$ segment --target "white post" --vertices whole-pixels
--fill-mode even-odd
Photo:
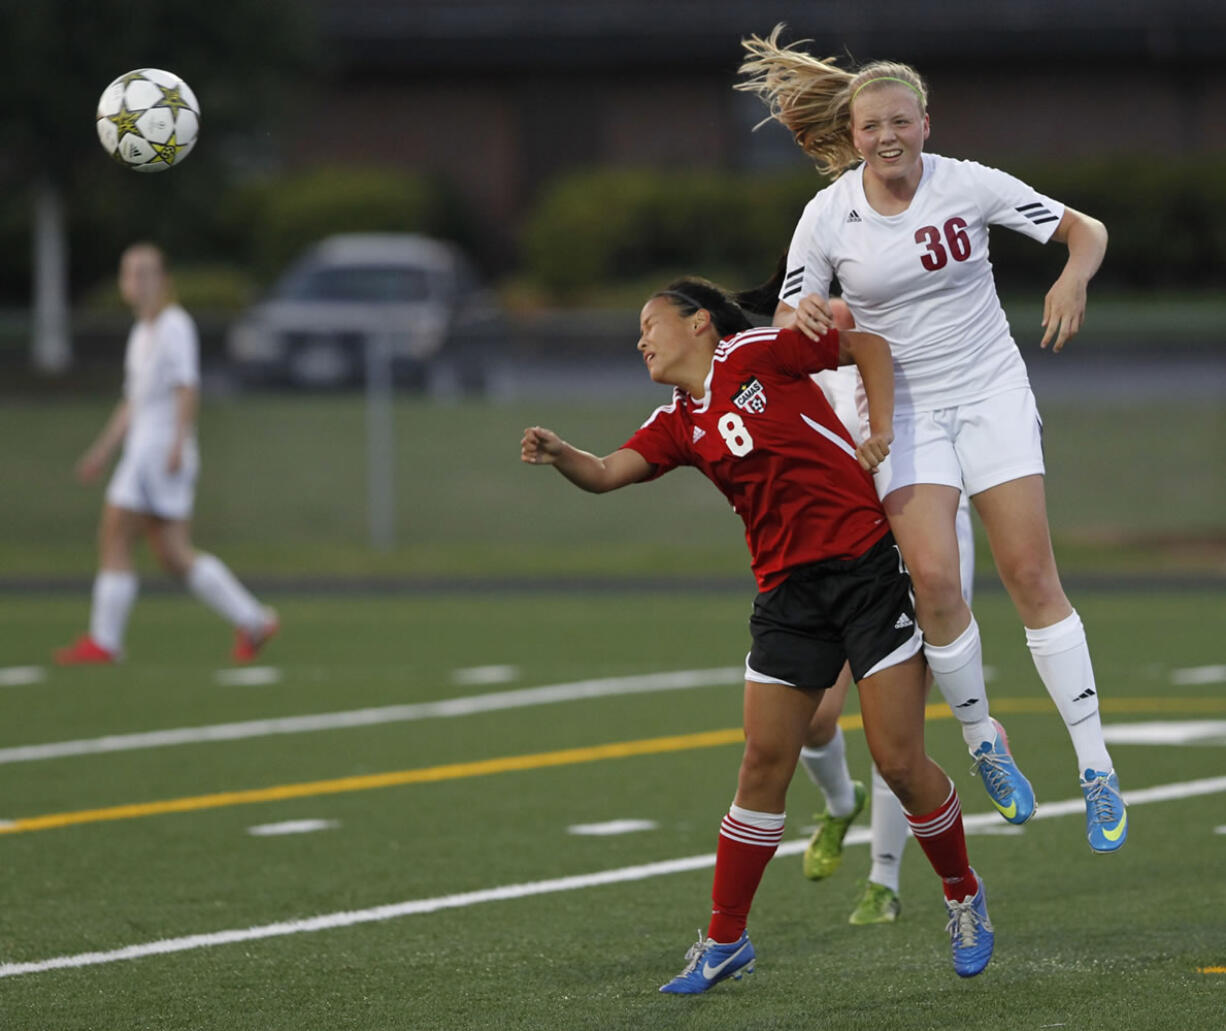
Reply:
[[[394,389],[390,332],[386,329],[367,336],[365,347],[366,408],[368,464],[368,510],[371,545],[376,551],[389,551],[395,544],[395,451],[394,428]]]
[[[33,219],[33,333],[31,357],[34,368],[41,373],[57,374],[66,370],[71,363],[72,356],[69,338],[69,308],[67,278],[67,240],[62,195],[52,182],[43,179],[35,188]]]

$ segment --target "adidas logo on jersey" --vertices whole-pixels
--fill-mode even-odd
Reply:
[[[894,625],[894,629],[898,630],[913,626],[914,624],[912,619],[908,617],[906,613],[901,613]]]
[[[855,209],[852,209],[846,219],[846,223],[860,223],[862,220],[858,213]]]
[[[694,425],[693,430],[692,442],[696,444],[705,434],[704,429]]]
[[[1076,702],[1084,701],[1095,696],[1096,692],[1093,688],[1087,688],[1072,700]]]

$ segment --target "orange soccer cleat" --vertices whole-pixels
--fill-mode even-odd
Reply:
[[[90,635],[84,634],[71,645],[56,651],[54,655],[55,664],[63,666],[99,664],[110,664],[116,661],[116,654],[99,645]]]
[[[242,663],[249,663],[255,660],[263,646],[279,631],[279,620],[276,613],[269,608],[265,613],[266,621],[262,629],[257,632],[252,632],[242,628],[237,629],[232,656],[235,662]]]

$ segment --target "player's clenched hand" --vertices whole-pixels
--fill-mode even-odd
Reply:
[[[811,294],[804,297],[797,303],[794,326],[815,341],[835,325],[835,319],[828,301],[819,295]]]
[[[1048,292],[1045,298],[1042,325],[1046,330],[1039,346],[1044,349],[1054,339],[1052,349],[1053,353],[1059,352],[1067,341],[1079,331],[1083,323],[1086,304],[1086,283],[1071,276],[1062,275]]]
[[[563,443],[560,437],[551,430],[538,426],[526,428],[521,443],[521,460],[526,463],[540,465],[553,464],[563,448]]]
[[[92,449],[80,458],[75,467],[75,475],[82,484],[92,484],[99,476],[105,464],[105,458]]]
[[[869,436],[856,448],[856,456],[861,466],[867,471],[875,471],[877,467],[890,452],[890,444],[893,438],[892,434],[875,433]]]

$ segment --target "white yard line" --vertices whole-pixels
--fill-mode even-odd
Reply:
[[[248,666],[236,668],[218,670],[215,675],[215,681],[222,686],[260,686],[277,683],[282,679],[282,674],[279,668],[268,666]]]
[[[250,941],[320,931],[496,902],[649,879],[714,866],[714,853],[585,874],[403,902],[257,926],[159,940],[112,950],[64,955],[36,961],[0,964],[0,978],[105,964]],[[1226,792],[1226,776],[1172,784],[1125,792],[1129,806]],[[1049,818],[1084,812],[1084,800],[1080,798],[1042,804],[1033,819]],[[804,838],[783,843],[775,855],[797,854],[806,847]],[[1001,820],[995,812],[963,817],[968,827]],[[868,831],[859,828],[848,835],[847,842],[860,843],[867,840]]]
[[[656,829],[658,825],[655,821],[646,819],[625,818],[597,823],[577,824],[567,827],[567,833],[579,836],[614,836]]]
[[[595,679],[468,696],[430,702],[172,729],[0,748],[0,764],[233,740],[460,716],[585,699],[743,683],[742,667],[720,668]]]
[[[42,682],[46,679],[46,670],[39,666],[18,666],[12,667],[0,668],[0,687],[24,686]]]
[[[297,820],[251,826],[246,830],[249,835],[261,837],[290,835],[308,833],[335,828],[339,826],[339,821],[324,819],[302,819]]]
[[[472,686],[505,683],[518,679],[520,672],[516,665],[488,665],[456,669],[452,671],[451,678],[453,683]]]

